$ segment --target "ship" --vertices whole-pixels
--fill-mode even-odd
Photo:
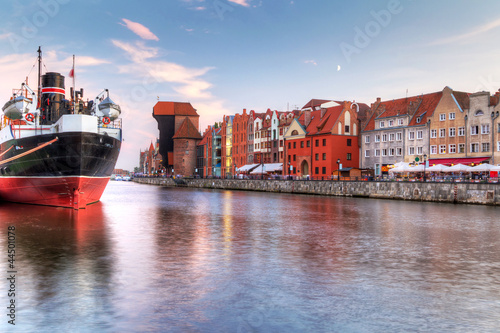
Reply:
[[[78,92],[73,85],[70,89],[70,97],[66,99],[65,77],[56,72],[41,73],[42,61],[42,51],[38,48],[38,88],[36,92],[28,85],[27,80],[21,84],[20,88],[14,89],[11,98],[2,108],[3,113],[0,120],[0,201],[82,209],[88,205],[99,201],[109,181],[119,155],[122,139],[122,123],[120,106],[112,101],[109,95],[109,90],[105,89],[94,98],[84,101],[82,88]],[[74,73],[74,63],[70,74]]]

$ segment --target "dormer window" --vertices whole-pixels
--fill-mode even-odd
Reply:
[[[379,128],[384,128],[385,126],[385,122],[384,121],[380,121],[379,126],[381,127]]]
[[[421,121],[421,117],[417,117],[416,119],[416,123],[420,123]]]
[[[388,125],[389,127],[393,127],[394,125],[394,120],[389,120]]]
[[[475,116],[480,116],[484,115],[484,112],[482,110],[478,110],[475,112]]]

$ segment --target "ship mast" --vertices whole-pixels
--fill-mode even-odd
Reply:
[[[38,106],[42,105],[41,104],[41,69],[42,53],[40,45],[38,51],[38,96]]]

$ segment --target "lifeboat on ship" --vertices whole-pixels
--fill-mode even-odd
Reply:
[[[107,96],[98,106],[99,110],[104,116],[109,118],[112,121],[116,119],[120,116],[121,112],[121,109],[119,105],[115,103]]]
[[[2,107],[2,111],[3,111],[5,116],[13,120],[17,120],[22,119],[24,114],[29,112],[29,108],[32,102],[31,100],[21,94],[20,96],[14,97],[10,100]]]

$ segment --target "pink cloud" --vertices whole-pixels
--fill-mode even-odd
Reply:
[[[227,1],[232,2],[243,6],[248,7],[250,6],[249,1],[251,0],[229,0]]]
[[[130,30],[142,38],[148,40],[152,40],[159,41],[159,38],[148,29],[148,28],[141,24],[136,22],[131,21],[127,19],[123,18],[122,21],[126,24],[121,24],[125,26]]]

